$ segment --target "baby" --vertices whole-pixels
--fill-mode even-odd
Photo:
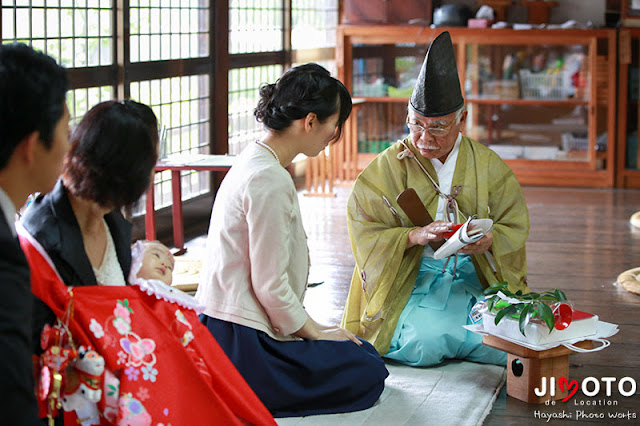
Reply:
[[[172,285],[172,274],[174,267],[175,261],[173,256],[167,247],[158,241],[152,241],[144,240],[136,243],[132,249],[132,257],[134,256],[133,251],[137,244],[140,244],[142,252],[142,262],[139,270],[137,276],[144,279],[156,279],[161,281],[168,285]]]
[[[133,244],[131,249],[132,255],[132,263],[129,278],[130,284],[137,285],[149,295],[155,295],[156,298],[176,303],[180,305],[194,310],[198,315],[204,310],[204,306],[200,304],[191,296],[171,286],[172,280],[172,274],[174,267],[175,261],[173,256],[167,247],[158,241],[140,240]]]

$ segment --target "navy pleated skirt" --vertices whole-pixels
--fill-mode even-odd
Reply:
[[[378,399],[384,388],[384,381],[388,374],[384,362],[372,345],[365,341],[361,347],[350,341],[305,340],[284,342],[273,339],[264,332],[233,323],[212,318],[202,314],[199,319],[209,330],[252,389],[275,417],[286,417],[349,412],[370,408]]]

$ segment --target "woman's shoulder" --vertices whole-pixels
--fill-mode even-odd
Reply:
[[[247,147],[238,164],[239,168],[235,170],[237,177],[245,182],[247,190],[253,193],[271,193],[284,191],[291,191],[295,192],[295,186],[292,178],[288,171],[274,160],[271,153],[256,145]]]
[[[57,241],[59,241],[58,222],[52,202],[52,193],[44,195],[38,195],[29,205],[21,218],[21,223],[27,231],[47,249],[51,246],[55,246]]]
[[[219,213],[223,210],[227,213],[236,209],[242,209],[247,202],[257,203],[266,202],[289,202],[296,193],[295,185],[289,173],[272,159],[255,152],[251,147],[247,147],[240,155],[237,161],[225,177],[216,195],[216,201],[213,208]]]
[[[297,196],[295,185],[291,176],[284,168],[278,165],[271,165],[255,169],[247,178],[246,185],[243,191],[243,197],[245,200],[264,200],[270,202],[291,202],[292,199]]]
[[[71,211],[71,207],[67,193],[67,191],[62,182],[62,180],[59,180],[51,191],[45,194],[38,194],[35,198],[29,205],[22,218],[33,217],[40,217],[54,215],[63,213],[65,214]]]

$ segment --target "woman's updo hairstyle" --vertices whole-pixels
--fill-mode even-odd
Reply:
[[[329,117],[339,111],[338,129],[334,142],[340,139],[343,125],[351,112],[352,106],[351,97],[345,86],[338,80],[332,77],[326,69],[314,62],[289,69],[273,84],[265,84],[260,87],[260,100],[254,111],[255,118],[270,130],[279,131],[287,129],[293,121],[304,118],[310,113],[314,113],[322,123]]]

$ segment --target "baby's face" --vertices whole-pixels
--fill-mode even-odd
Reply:
[[[174,259],[167,247],[159,243],[151,242],[153,243],[146,243],[143,258],[142,265],[138,273],[138,277],[145,279],[157,279],[164,282],[168,285],[171,285],[172,279],[172,273],[174,266]]]

